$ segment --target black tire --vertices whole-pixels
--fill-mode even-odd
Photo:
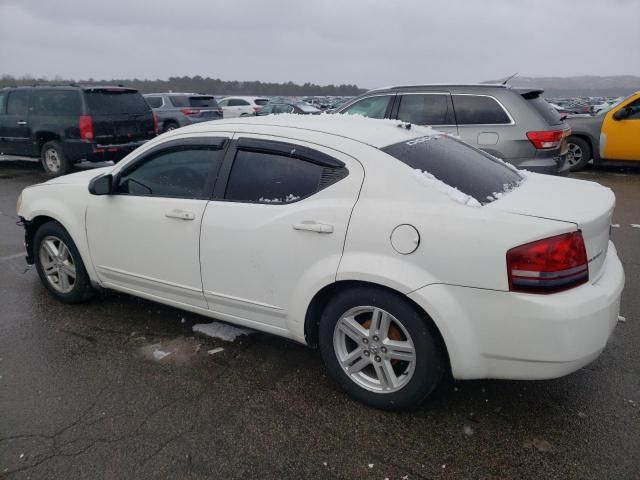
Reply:
[[[42,146],[41,153],[41,161],[46,174],[51,177],[55,177],[67,174],[72,170],[72,165],[64,151],[60,142],[56,141],[49,141]]]
[[[165,132],[177,129],[179,127],[178,123],[177,123],[173,121],[165,121],[163,125],[163,132]]]
[[[567,141],[569,150],[567,157],[567,162],[569,162],[570,167],[570,171],[578,171],[584,168],[592,158],[592,151],[591,147],[587,141],[579,137],[573,136],[569,136]],[[580,155],[579,159],[574,157],[579,154]]]
[[[55,298],[62,302],[71,304],[78,303],[85,301],[93,296],[95,291],[91,285],[90,280],[85,268],[81,257],[76,246],[69,234],[58,222],[50,221],[39,227],[34,237],[34,258],[36,269],[41,280],[44,285]],[[42,242],[48,239],[51,240],[53,237],[62,241],[68,249],[72,262],[67,262],[67,264],[71,263],[75,271],[75,278],[73,282],[68,282],[71,288],[69,292],[64,292],[55,287],[52,281],[45,272],[45,268],[43,256],[49,255],[41,252]],[[57,272],[58,280],[61,273]],[[56,274],[54,269],[54,278]]]
[[[447,363],[440,337],[430,319],[417,307],[399,294],[381,288],[364,286],[354,288],[340,292],[329,301],[322,314],[319,329],[319,344],[322,357],[332,378],[355,399],[367,405],[386,410],[397,410],[415,408],[437,388],[445,373]],[[360,306],[365,306],[383,309],[394,317],[408,333],[415,349],[415,361],[412,374],[406,384],[398,390],[390,392],[375,392],[361,385],[349,375],[341,365],[334,344],[334,334],[338,322],[345,313]],[[367,359],[374,365],[373,361],[379,362],[380,358],[376,352],[380,345],[384,345],[383,339],[378,339],[376,345],[368,344],[370,348],[377,348],[367,354]],[[365,374],[367,368],[373,371],[374,367],[368,366],[360,371]]]

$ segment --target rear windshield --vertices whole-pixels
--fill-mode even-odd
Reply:
[[[260,105],[258,106],[263,106],[269,103],[269,99],[255,99],[255,104]]]
[[[144,99],[142,95],[136,91],[114,89],[110,90],[91,90],[85,91],[85,96],[89,113],[98,115],[103,114],[138,114],[150,112],[150,107]]]
[[[312,113],[321,111],[319,109],[314,106],[307,104],[303,103],[299,103],[295,105],[302,110],[302,111]]]
[[[467,145],[451,137],[440,134],[435,134],[417,138],[385,147],[381,150],[394,157],[420,173],[424,175],[431,176],[473,198],[483,205],[495,200],[505,193],[516,187],[523,181],[523,177],[513,168],[483,152]]]
[[[171,95],[170,99],[172,103],[175,107],[212,107],[217,108],[218,104],[213,96],[195,96],[175,95]]]
[[[529,105],[533,106],[536,111],[541,114],[546,121],[551,125],[561,124],[562,120],[560,114],[554,107],[541,97],[539,95],[534,97],[527,95],[522,95],[527,101]]]

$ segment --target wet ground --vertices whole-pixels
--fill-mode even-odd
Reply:
[[[109,293],[83,305],[69,306],[53,301],[22,257],[22,230],[16,226],[15,202],[22,187],[45,180],[37,164],[0,162],[0,479],[42,478],[51,479],[241,478],[282,479],[320,478],[337,479],[640,479],[640,229],[630,225],[640,223],[640,172],[590,171],[575,176],[611,186],[619,199],[612,234],[627,273],[627,284],[621,305],[627,323],[619,323],[605,352],[592,365],[563,379],[535,382],[495,381],[458,382],[445,385],[437,395],[413,413],[387,413],[368,408],[349,399],[326,375],[318,352],[263,333],[239,337],[233,343],[192,334],[192,324],[210,321],[202,317],[124,295]]]

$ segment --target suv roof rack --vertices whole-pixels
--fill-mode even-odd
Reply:
[[[434,83],[430,84],[424,83],[426,84],[408,84],[388,86],[374,89],[370,90],[371,91],[386,90],[408,88],[437,87],[479,87],[502,88],[511,88],[511,86],[502,84],[490,83]]]

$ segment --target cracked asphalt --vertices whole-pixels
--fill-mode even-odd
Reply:
[[[210,321],[202,317],[121,294],[109,293],[83,305],[69,306],[53,301],[22,257],[22,229],[16,225],[15,202],[22,187],[45,180],[37,164],[0,161],[0,479],[125,479],[168,478],[193,479],[225,478],[294,479],[639,479],[640,473],[640,229],[629,226],[640,223],[640,171],[592,170],[574,176],[606,184],[615,191],[618,201],[612,234],[628,276],[621,309],[627,321],[618,325],[605,352],[593,364],[567,377],[546,382],[482,381],[448,383],[431,399],[415,412],[389,413],[367,408],[349,399],[326,375],[318,352],[275,337],[257,333],[228,342],[193,335],[191,325]],[[159,361],[148,353],[156,348],[173,353]],[[219,346],[225,350],[211,355],[207,352]]]

